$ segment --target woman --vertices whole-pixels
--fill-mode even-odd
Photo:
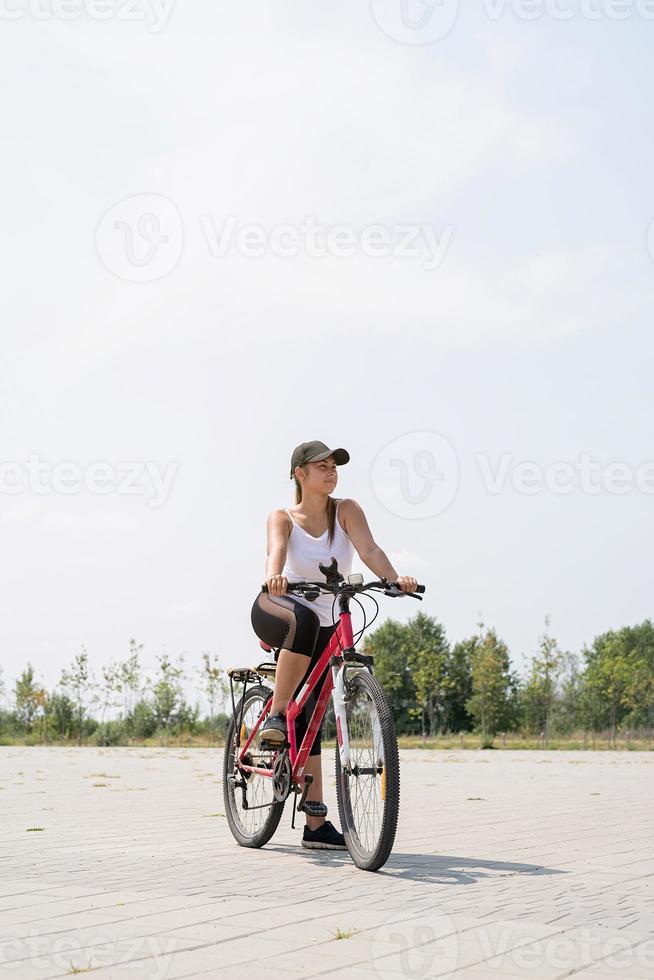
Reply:
[[[259,638],[271,646],[280,647],[271,711],[260,732],[267,742],[282,744],[287,736],[285,712],[289,702],[297,693],[320,656],[335,628],[332,616],[333,595],[326,593],[313,602],[300,596],[286,594],[288,582],[323,579],[318,563],[330,564],[332,556],[337,558],[339,572],[346,577],[351,571],[354,550],[375,576],[397,582],[403,592],[416,591],[416,578],[398,575],[385,553],[374,541],[363,510],[353,499],[335,499],[330,496],[337,483],[337,466],[346,464],[350,458],[345,448],[331,450],[321,441],[310,441],[295,448],[291,461],[291,478],[295,480],[295,508],[273,510],[267,518],[267,557],[265,575],[268,592],[258,594],[252,608],[252,625]],[[313,777],[307,796],[307,818],[302,841],[303,847],[341,849],[345,847],[344,837],[325,818],[326,808],[322,802],[322,785],[320,733],[318,733],[304,771]],[[297,737],[300,745],[315,706],[313,695],[296,721]]]

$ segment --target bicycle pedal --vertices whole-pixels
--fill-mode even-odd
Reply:
[[[259,750],[266,752],[283,751],[291,748],[289,742],[272,742],[262,739],[259,743]]]

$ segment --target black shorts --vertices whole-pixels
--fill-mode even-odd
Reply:
[[[295,698],[335,630],[335,626],[322,627],[317,614],[292,595],[274,596],[261,592],[256,598],[251,611],[252,626],[258,638],[270,646],[288,649],[307,658],[307,668],[302,680],[294,693]],[[296,720],[296,734],[298,748],[306,732],[324,678],[329,669],[329,665],[322,674],[314,692],[310,695],[304,708]],[[321,751],[321,734],[319,730],[310,751],[311,756],[319,755]]]

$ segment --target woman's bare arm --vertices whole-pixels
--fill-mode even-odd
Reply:
[[[344,528],[351,540],[361,560],[372,572],[380,578],[385,578],[390,581],[398,581],[403,591],[414,591],[417,584],[416,579],[408,576],[399,576],[386,554],[375,541],[370,530],[364,511],[357,502],[351,499],[347,499],[342,502],[340,510],[343,517]]]
[[[290,530],[289,525],[290,521],[285,511],[280,508],[271,512],[267,519],[267,556],[265,568],[265,580],[271,594],[285,594],[287,586],[287,579],[281,575],[286,559],[289,534]]]

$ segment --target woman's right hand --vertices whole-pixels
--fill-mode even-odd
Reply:
[[[276,595],[281,595],[286,594],[288,582],[287,578],[281,574],[275,574],[266,579],[266,586],[267,584],[269,594]]]

